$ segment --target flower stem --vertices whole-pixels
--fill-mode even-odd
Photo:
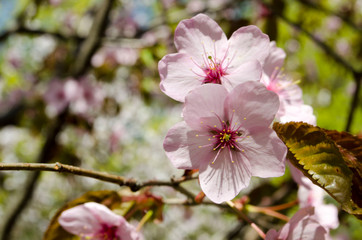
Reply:
[[[228,201],[226,202],[235,213],[245,221],[249,223],[252,228],[257,232],[262,239],[265,239],[265,233],[251,220],[241,211],[237,208],[236,208],[235,204],[231,201]]]
[[[150,211],[146,211],[148,212],[143,216],[136,229],[138,231],[140,231],[144,224],[152,217],[153,213],[153,211],[152,210],[148,210]]]
[[[289,217],[286,216],[280,213],[275,211],[268,208],[260,207],[251,205],[247,205],[246,207],[248,211],[252,212],[256,212],[263,213],[267,215],[272,216],[279,219],[283,220],[287,222],[290,220]]]

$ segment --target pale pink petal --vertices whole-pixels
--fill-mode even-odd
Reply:
[[[220,126],[220,122],[217,117],[217,116],[224,120],[224,101],[229,92],[222,85],[216,84],[205,84],[195,89],[188,94],[186,98],[183,114],[185,122],[192,128],[199,130],[205,129],[207,125],[211,126],[215,125]]]
[[[289,222],[282,227],[282,229],[278,233],[276,237],[273,231],[273,238],[265,238],[269,240],[275,239],[282,240],[287,240],[316,239],[320,240],[329,239],[328,232],[316,219],[314,213],[314,207],[307,207],[301,209],[293,216]]]
[[[75,235],[80,235],[91,236],[98,233],[102,228],[101,223],[96,219],[94,215],[86,205],[82,204],[67,210],[63,211],[58,220],[61,226],[67,231]]]
[[[321,223],[320,224],[326,228],[330,229],[334,229],[338,227],[339,226],[338,211],[338,210],[336,206],[332,204],[322,204],[324,205],[316,206],[315,208],[315,212],[317,220]]]
[[[244,129],[250,129],[254,127],[261,126],[269,126],[272,122],[279,107],[279,99],[277,95],[273,92],[267,90],[265,86],[261,83],[253,81],[249,81],[241,84],[237,86],[232,90],[228,96],[225,101],[225,108],[230,119],[233,115],[233,123],[241,124]]]
[[[184,102],[185,97],[188,93],[191,90],[202,84],[204,74],[202,70],[198,68],[188,55],[181,53],[174,54],[170,54],[163,57],[160,61],[158,65],[161,79],[160,87],[163,92],[170,97],[178,101]]]
[[[231,62],[229,66],[231,68],[236,68],[243,63],[247,61],[254,60],[258,60],[263,64],[266,58],[269,54],[269,37],[265,34],[263,34],[259,28],[251,25],[251,26],[242,27],[233,33],[231,37],[228,42],[229,46],[228,50]]]
[[[298,193],[298,198],[300,206],[300,207],[315,206],[319,206],[323,204],[323,200],[325,195],[325,191],[320,187],[312,183],[312,181],[307,178],[303,181],[308,182],[309,182],[309,188],[304,187],[306,186],[301,185],[299,186]]]
[[[255,128],[249,132],[250,136],[240,141],[239,145],[244,151],[245,156],[250,160],[251,171],[253,176],[264,177],[262,178],[270,177],[274,177],[283,176],[285,169],[285,159],[287,152],[287,148],[284,143],[280,140],[276,134],[272,129],[265,127],[261,127],[259,128]]]
[[[304,175],[301,170],[300,170],[293,165],[290,161],[289,159],[287,162],[287,164],[289,167],[293,180],[300,186],[302,186],[310,190],[312,186],[311,183],[311,181],[306,177]]]
[[[278,240],[279,235],[278,233],[275,229],[271,229],[266,233],[265,240]]]
[[[199,178],[201,187],[203,191],[210,200],[216,203],[220,203],[225,201],[232,200],[243,188],[248,187],[251,176],[249,161],[245,158],[237,151],[231,151],[227,149],[221,150],[219,156],[215,159],[210,158],[209,162],[203,162],[200,166],[200,173]],[[215,162],[212,164],[213,160]],[[230,153],[232,154],[230,157]]]
[[[184,122],[180,122],[171,128],[168,132],[163,144],[166,154],[176,168],[183,169],[195,169],[199,168],[199,163],[213,157],[213,152],[209,150],[212,149],[212,146],[206,147],[201,146],[209,145],[208,136],[204,136],[205,133],[193,130]]]
[[[313,109],[312,107],[308,105],[301,104],[299,105],[284,105],[284,110],[283,115],[279,116],[280,120],[280,122],[284,123],[292,121],[302,121],[308,123],[312,125],[316,125],[316,118],[314,114],[313,113]]]
[[[93,202],[88,202],[83,205],[93,214],[93,215],[100,223],[105,224],[108,226],[120,226],[120,225],[125,223],[126,222],[123,217],[120,216],[116,214],[108,208],[102,204],[100,204]]]
[[[307,239],[316,239],[321,240],[328,239],[328,232],[316,219],[314,213],[313,208],[308,207],[301,209],[294,215],[290,221],[290,225],[288,233],[288,239],[294,240]]]
[[[142,234],[139,232],[137,230],[134,226],[125,221],[119,228],[118,226],[117,236],[121,236],[121,240],[142,240],[144,239]]]
[[[260,81],[261,76],[262,72],[262,68],[259,61],[255,60],[251,60],[241,64],[238,68],[234,69],[229,73],[226,75],[222,77],[222,84],[230,91],[237,86],[237,85],[247,81]]]
[[[190,56],[192,56],[195,61],[202,64],[204,58],[208,56],[205,55],[210,55],[216,58],[221,58],[224,56],[227,46],[227,39],[223,31],[217,23],[205,14],[199,14],[190,19],[184,20],[179,23],[175,31],[175,37],[174,39],[176,47],[180,53],[186,53]]]
[[[271,41],[273,42],[270,42],[270,51],[269,55],[266,59],[264,63],[264,71],[266,75],[271,76],[276,69],[279,69],[283,66],[286,55],[286,54],[283,49],[277,47],[275,41]]]

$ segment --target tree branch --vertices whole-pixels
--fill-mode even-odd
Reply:
[[[108,1],[103,1],[96,15],[88,38],[83,43],[80,48],[79,56],[76,58],[74,63],[73,76],[78,77],[84,74],[89,64],[91,56],[96,50],[105,31],[109,13],[114,0],[106,0]],[[30,176],[20,201],[5,222],[3,232],[1,238],[3,240],[7,240],[11,239],[11,232],[15,225],[16,221],[31,199],[40,174],[39,170]],[[68,111],[67,107],[57,118],[53,126],[48,132],[45,143],[38,157],[37,163],[45,163],[51,161],[53,151],[56,145],[56,137],[63,127]]]
[[[153,186],[167,186],[172,187],[181,192],[185,195],[189,197],[194,197],[194,195],[179,185],[184,182],[195,179],[197,179],[197,176],[185,176],[178,178],[172,178],[171,181],[152,180],[141,182],[134,179],[130,179],[122,177],[117,175],[91,170],[89,170],[78,167],[57,162],[58,163],[0,163],[0,171],[37,171],[46,171],[64,173],[69,173],[75,175],[93,178],[103,181],[116,184],[120,186],[125,186],[129,187],[133,191],[137,191],[144,187]]]

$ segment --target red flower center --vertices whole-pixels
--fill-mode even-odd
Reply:
[[[203,81],[204,84],[207,83],[221,84],[221,77],[225,75],[226,75],[226,69],[223,69],[222,64],[222,62],[218,62],[215,58],[215,60],[211,57],[213,56],[208,56],[207,60],[205,60],[205,67],[203,70],[206,75]]]

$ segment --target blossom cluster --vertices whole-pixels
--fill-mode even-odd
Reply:
[[[242,27],[235,31],[229,39],[215,21],[203,14],[199,14],[192,18],[181,21],[175,31],[175,45],[178,52],[164,56],[159,62],[160,88],[166,95],[184,104],[182,115],[184,120],[172,127],[168,132],[164,142],[164,149],[172,164],[178,169],[198,169],[201,189],[209,199],[216,203],[228,201],[236,197],[240,191],[249,185],[251,175],[266,178],[284,175],[287,148],[270,127],[272,122],[302,121],[315,125],[316,119],[310,106],[304,104],[301,90],[297,83],[283,73],[283,64],[287,54],[273,42],[255,26]],[[322,194],[312,200],[305,200],[304,193],[299,193],[299,199],[301,208],[290,221],[280,231],[270,230],[267,235],[267,239],[323,239],[328,238],[329,229],[338,227],[337,209],[332,205],[324,205]],[[299,192],[308,191],[306,195],[311,196],[323,190],[310,183],[305,191],[301,185]],[[320,212],[327,208],[331,210],[324,217]],[[305,231],[306,227],[313,230]]]

